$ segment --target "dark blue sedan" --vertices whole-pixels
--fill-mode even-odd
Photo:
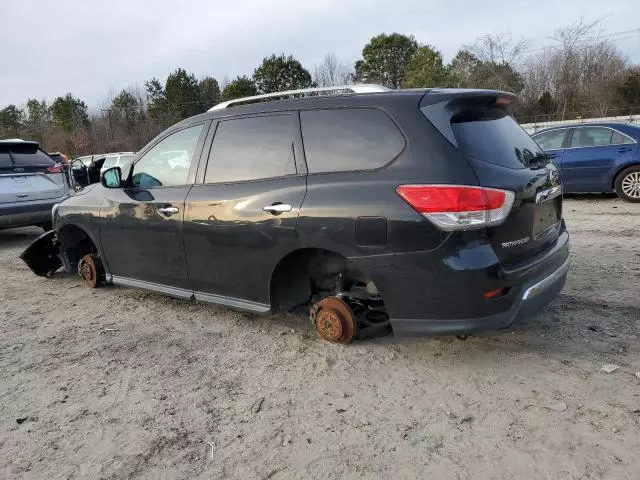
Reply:
[[[640,125],[610,122],[612,123],[591,123],[561,126],[539,131],[532,135],[536,142],[551,156],[562,172],[564,191],[568,193],[608,192],[615,191],[619,197],[631,202],[640,202],[640,149],[637,145],[640,141]]]

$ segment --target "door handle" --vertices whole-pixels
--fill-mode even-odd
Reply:
[[[631,151],[631,149],[627,147],[622,147],[617,149],[617,152],[621,153],[625,153]]]
[[[285,212],[289,212],[292,210],[292,206],[287,204],[279,203],[275,203],[277,204],[268,205],[263,207],[263,211],[268,212],[274,215],[278,215]]]
[[[162,207],[157,209],[157,212],[166,217],[176,214],[180,211],[177,207]]]

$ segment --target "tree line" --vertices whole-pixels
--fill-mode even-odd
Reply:
[[[461,48],[448,64],[444,63],[441,52],[431,45],[419,43],[413,36],[396,33],[375,35],[363,48],[362,57],[353,64],[342,63],[334,54],[327,54],[321,63],[309,70],[291,55],[273,55],[265,58],[250,76],[241,76],[220,82],[211,76],[199,78],[179,67],[163,81],[155,77],[140,85],[132,85],[106,100],[96,112],[91,113],[84,101],[69,93],[50,102],[29,98],[23,106],[9,105],[0,111],[0,138],[22,138],[36,140],[49,151],[61,151],[76,155],[99,152],[137,150],[162,130],[180,120],[205,111],[218,102],[252,95],[317,86],[336,86],[355,82],[378,83],[395,89],[434,87],[481,88],[510,91],[519,95],[520,101],[515,115],[521,122],[640,113],[640,65],[630,63],[610,36],[598,34],[598,24],[580,22],[556,31],[554,46],[532,51],[524,40],[514,40],[510,34],[491,34]]]

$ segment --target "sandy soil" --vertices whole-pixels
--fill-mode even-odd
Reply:
[[[640,377],[640,269],[640,206],[605,197],[568,198],[564,207],[572,238],[572,267],[565,291],[541,314],[515,326],[512,330],[459,340],[446,338],[407,343],[388,337],[342,347],[318,340],[306,321],[296,317],[260,319],[206,305],[184,302],[126,288],[85,289],[77,278],[63,275],[47,280],[32,275],[17,257],[39,230],[0,231],[0,478],[93,479],[225,479],[429,478],[434,479],[637,479],[640,471]],[[610,374],[600,370],[605,363],[620,366]]]

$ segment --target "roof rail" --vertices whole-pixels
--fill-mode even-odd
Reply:
[[[297,96],[317,96],[314,94],[340,95],[338,94],[351,93],[359,94],[366,93],[377,93],[390,91],[390,89],[384,86],[376,84],[355,84],[353,85],[348,85],[324,87],[318,87],[276,92],[240,98],[219,103],[212,107],[207,111],[214,111],[224,109],[232,106],[236,104],[248,103],[257,100],[274,98],[289,97],[294,98]]]

